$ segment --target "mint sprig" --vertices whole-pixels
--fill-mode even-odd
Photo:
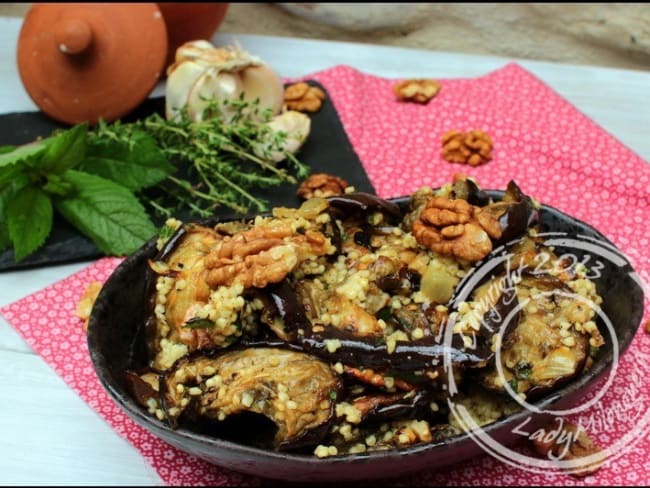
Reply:
[[[16,262],[21,261],[44,244],[52,228],[53,208],[81,232],[92,240],[103,253],[111,255],[125,255],[134,251],[155,234],[156,228],[134,192],[157,183],[172,173],[174,168],[161,153],[153,139],[144,133],[138,133],[129,142],[108,140],[98,141],[91,139],[86,124],[79,124],[68,130],[56,132],[52,137],[14,148],[3,146],[0,150],[0,251],[13,247]]]

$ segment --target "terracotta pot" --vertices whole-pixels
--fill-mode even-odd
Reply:
[[[54,4],[34,4],[25,17],[18,40],[17,61],[20,76],[26,91],[43,112],[56,120],[70,124],[85,122],[95,123],[101,118],[109,122],[129,113],[147,97],[162,74],[167,53],[167,30],[161,13],[156,3],[122,4],[102,4],[82,3]]]
[[[167,27],[168,39],[168,47],[167,66],[173,62],[176,50],[183,43],[194,40],[210,40],[215,33],[225,17],[229,4],[225,3],[159,3],[158,5],[163,15]]]

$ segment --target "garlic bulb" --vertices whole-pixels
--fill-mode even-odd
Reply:
[[[259,58],[248,53],[242,49],[232,47],[218,48],[203,39],[186,43],[177,49],[174,63],[167,69],[166,100],[166,117],[171,120],[177,118],[182,107],[187,106],[188,116],[195,121],[201,121],[205,107],[210,99],[221,101],[239,98],[243,93],[243,100],[251,102],[258,98],[260,110],[271,109],[272,114],[278,114],[282,107],[284,96],[283,86],[281,78]],[[223,115],[226,119],[233,114],[226,110]]]

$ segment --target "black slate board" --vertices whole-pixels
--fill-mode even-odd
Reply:
[[[312,123],[310,135],[297,156],[300,160],[311,168],[312,173],[323,172],[334,174],[344,178],[359,191],[375,192],[362,165],[347,136],[335,108],[327,96],[320,110],[309,115]],[[12,249],[0,254],[0,271],[29,268],[99,258],[102,254],[91,241],[55,213],[53,229],[45,245],[36,252],[19,263],[15,263]],[[40,136],[47,137],[56,129],[66,127],[49,118],[41,112],[21,112],[0,115],[0,145],[10,144],[17,145],[28,143]],[[301,203],[296,194],[297,185],[287,184],[282,185],[254,192],[255,196],[265,199],[271,208],[277,206],[297,206]],[[122,120],[132,121],[155,112],[164,113],[164,98],[160,97],[148,100]],[[175,216],[184,221],[199,220],[187,211],[181,211]],[[214,215],[226,217],[237,215],[228,209],[218,209]],[[317,82],[311,80],[307,83],[318,86],[326,92],[325,88]],[[160,226],[161,220],[154,218],[154,222]]]

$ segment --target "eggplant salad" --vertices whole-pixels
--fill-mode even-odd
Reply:
[[[144,409],[173,428],[181,427],[248,445],[324,457],[400,448],[445,440],[469,429],[450,412],[448,398],[464,406],[478,425],[489,424],[522,408],[518,400],[534,400],[587,370],[605,342],[596,325],[596,308],[602,301],[585,265],[572,263],[542,242],[538,223],[540,206],[511,180],[499,201],[492,198],[471,178],[460,175],[438,189],[424,187],[398,203],[349,189],[336,196],[308,199],[298,208],[276,207],[271,214],[208,225],[168,220],[157,241],[158,254],[149,261],[146,322],[142,326],[148,366],[124,374],[133,396]]]

